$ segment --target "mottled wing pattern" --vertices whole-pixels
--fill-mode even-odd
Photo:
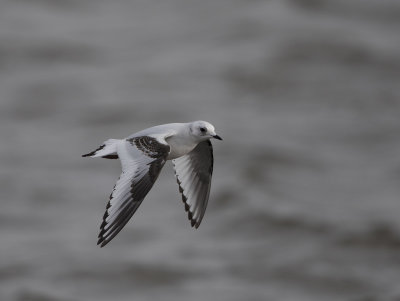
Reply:
[[[121,161],[122,169],[122,173],[115,185],[106,209],[100,229],[98,244],[102,247],[112,240],[122,229],[133,215],[145,197],[152,187],[165,163],[171,148],[164,140],[160,141],[154,137],[146,136],[128,138],[117,146],[117,152]]]
[[[211,142],[207,140],[198,144],[196,148],[186,155],[173,160],[174,168],[182,199],[185,205],[185,209],[188,213],[188,217],[192,226],[198,228],[202,220],[207,206],[210,190],[213,167],[213,151]]]

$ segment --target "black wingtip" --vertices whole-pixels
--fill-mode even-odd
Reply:
[[[109,241],[106,240],[102,237],[100,237],[97,242],[97,245],[101,248],[103,248]]]

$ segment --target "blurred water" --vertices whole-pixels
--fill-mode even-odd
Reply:
[[[304,0],[198,1],[190,0],[134,1],[19,0],[0,2],[0,198],[0,300],[231,300],[352,300],[400,300],[400,224],[399,219],[400,135],[400,3],[395,0]],[[121,138],[153,124],[206,119],[214,124],[224,141],[214,143],[215,169],[209,207],[201,227],[194,231],[187,220],[170,164],[166,165],[157,183],[130,223],[110,245],[102,249],[95,246],[98,229],[108,196],[120,171],[115,160],[90,160],[79,157],[109,138]]]

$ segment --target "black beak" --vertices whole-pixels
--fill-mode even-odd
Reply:
[[[213,138],[220,140],[224,140],[218,135],[214,135]]]

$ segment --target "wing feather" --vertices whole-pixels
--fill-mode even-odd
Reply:
[[[203,218],[207,205],[209,197],[213,167],[213,151],[211,142],[207,140],[198,144],[191,152],[186,155],[173,160],[177,182],[179,186],[179,191],[182,196],[182,201],[184,202],[187,213],[192,226],[198,228]]]
[[[122,169],[122,173],[116,183],[112,192],[103,217],[103,221],[100,227],[100,232],[98,238],[98,244],[102,247],[108,243],[120,232],[136,211],[149,191],[150,191],[167,159],[170,149],[169,145],[163,139],[146,136],[128,138],[117,145],[117,154],[121,161]]]

